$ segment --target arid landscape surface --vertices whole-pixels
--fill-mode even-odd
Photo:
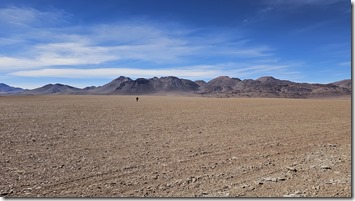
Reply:
[[[159,96],[140,96],[139,102],[135,102],[135,96],[80,96],[59,95],[57,96],[14,96],[0,97],[0,131],[1,139],[0,192],[3,197],[78,197],[82,196],[99,197],[144,197],[192,197],[196,196],[219,197],[232,197],[236,196],[249,197],[261,196],[284,197],[351,197],[351,98],[321,99],[233,98],[218,98]]]

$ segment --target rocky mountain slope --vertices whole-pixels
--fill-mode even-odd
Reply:
[[[336,82],[331,83],[331,84],[341,87],[346,88],[350,90],[351,90],[352,85],[351,83],[351,79],[347,79],[343,80]]]
[[[97,88],[90,91],[91,93],[106,94],[145,94],[163,92],[191,92],[196,91],[200,88],[197,84],[189,80],[179,78],[171,76],[158,78],[156,77],[148,79],[143,78],[139,78],[135,80],[130,79],[130,78],[122,76],[118,78],[107,84]]]
[[[263,97],[296,98],[325,97],[351,95],[351,79],[326,84],[298,83],[286,80],[280,80],[270,76],[261,77],[255,80],[251,79],[246,79],[242,80],[238,78],[232,78],[228,76],[220,76],[207,82],[200,80],[194,82],[186,79],[182,79],[172,76],[158,78],[154,77],[149,79],[141,78],[134,80],[128,77],[121,76],[104,85],[97,87],[93,86],[82,89],[60,84],[51,84],[35,89],[22,91],[18,94],[32,94],[36,95],[43,94],[103,94],[110,95],[115,94],[130,95],[134,95],[164,93],[179,93],[181,92],[210,97]]]

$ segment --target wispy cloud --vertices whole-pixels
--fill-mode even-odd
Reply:
[[[28,54],[31,54],[31,56],[21,57],[14,57],[0,56],[0,71],[18,69],[39,68],[47,66],[70,65],[97,64],[118,59],[118,56],[114,55],[110,53],[110,48],[95,46],[90,46],[86,44],[78,43],[55,43],[51,44],[39,45],[32,47]]]
[[[339,66],[345,66],[350,67],[351,66],[351,62],[349,61],[344,62],[338,63]]]
[[[34,27],[43,26],[58,25],[56,24],[66,22],[66,18],[68,17],[68,14],[62,11],[57,10],[54,12],[47,12],[39,11],[39,10],[27,7],[16,7],[12,7],[0,8],[0,22],[1,24],[5,24],[13,26],[30,26]]]
[[[247,63],[219,63],[221,64],[209,65],[176,66],[171,68],[155,69],[133,68],[122,67],[110,68],[79,69],[75,68],[50,68],[34,70],[16,71],[8,74],[12,76],[29,77],[39,77],[72,78],[114,78],[120,75],[127,76],[134,78],[143,77],[147,78],[157,76],[168,76],[172,75],[180,77],[192,79],[207,78],[213,78],[222,75],[227,75],[242,78],[248,78],[258,76],[262,76],[266,74],[273,75],[291,75],[288,70],[289,66],[277,64],[272,65],[268,64],[261,65],[261,64],[248,65]],[[298,74],[294,70],[292,74]]]
[[[219,75],[220,71],[216,70],[212,70],[214,66],[190,66],[189,68],[167,69],[148,69],[126,68],[108,68],[86,69],[74,69],[70,68],[66,69],[45,69],[26,71],[18,71],[9,74],[14,76],[33,77],[52,77],[75,78],[114,78],[120,75],[135,77],[143,77],[164,76],[168,76],[172,75],[182,77],[192,77],[190,78],[199,77],[211,77]]]
[[[13,7],[0,10],[0,16],[5,16],[0,23],[5,23],[5,19],[10,20],[6,23],[22,27],[20,32],[12,33],[0,39],[0,44],[16,44],[17,48],[9,52],[0,52],[0,71],[11,76],[35,78],[45,77],[60,78],[114,78],[121,75],[133,77],[146,77],[174,75],[180,77],[195,79],[204,78],[211,78],[222,75],[227,75],[244,78],[263,74],[282,75],[286,72],[295,72],[288,70],[292,65],[285,65],[276,56],[275,50],[267,45],[253,42],[246,36],[238,32],[234,28],[215,31],[192,29],[188,27],[163,25],[155,24],[148,21],[139,21],[130,20],[106,24],[94,24],[83,27],[75,26],[51,27],[51,23],[60,23],[61,14],[66,19],[68,15],[59,11],[50,13],[40,11],[30,8],[20,8]],[[23,13],[12,19],[9,15],[10,11]],[[136,61],[146,66],[138,67],[132,65],[132,61]],[[51,19],[49,25],[45,24],[47,18]],[[36,28],[39,24],[41,28]]]
[[[0,10],[0,13],[13,23],[18,24],[25,24],[29,28],[24,28],[21,33],[13,34],[2,40],[3,43],[17,43],[19,51],[9,55],[4,54],[0,55],[0,71],[15,69],[23,69],[62,66],[89,65],[94,65],[105,64],[105,62],[134,60],[143,61],[163,65],[177,63],[183,63],[187,58],[192,59],[210,59],[223,57],[226,60],[234,60],[238,58],[246,58],[253,59],[261,57],[271,57],[273,54],[273,49],[265,45],[251,44],[247,38],[228,34],[228,30],[224,30],[223,33],[212,33],[208,32],[195,35],[193,34],[198,31],[183,27],[173,28],[165,26],[160,26],[153,23],[129,21],[110,24],[100,24],[83,27],[74,27],[50,28],[44,27],[38,30],[32,26],[35,22],[43,20],[48,17],[46,12],[43,12],[30,8],[29,9],[12,7],[7,9]],[[9,14],[10,10],[17,12],[24,11],[20,17],[11,20]],[[54,13],[52,18],[58,19],[61,13]],[[25,19],[27,15],[29,16],[27,20]],[[21,43],[25,44],[22,48]]]

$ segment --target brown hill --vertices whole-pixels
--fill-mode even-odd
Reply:
[[[133,80],[128,77],[121,76],[117,78],[106,84],[102,86],[87,90],[86,93],[95,94],[102,94],[111,93],[113,91],[123,83],[128,81],[132,81]]]
[[[270,76],[262,77],[255,80],[250,79],[246,79],[241,81],[237,78],[231,78],[227,76],[222,76],[214,79],[210,81],[198,92],[204,96],[232,97],[272,97],[295,98],[320,97],[323,96],[336,96],[351,95],[351,90],[346,88],[340,87],[333,84],[319,84],[297,83],[286,80],[281,80],[274,78]]]
[[[102,86],[96,87],[93,86],[80,89],[66,85],[58,84],[53,85],[51,84],[32,90],[26,90],[17,94],[31,94],[35,95],[44,94],[125,94],[166,94],[181,93],[186,94],[186,93],[205,96],[220,97],[263,97],[296,98],[323,97],[351,95],[351,80],[344,80],[327,84],[320,84],[298,83],[285,80],[280,80],[270,76],[261,77],[255,80],[251,79],[240,80],[239,78],[233,78],[226,76],[220,76],[207,82],[201,81],[193,81],[172,76],[158,78],[154,77],[149,79],[141,78],[134,80],[128,77],[121,76]]]
[[[145,94],[149,93],[168,92],[191,92],[196,91],[200,88],[197,84],[189,80],[177,78],[177,77],[170,76],[168,77],[163,77],[159,78],[155,77],[150,79],[140,78],[133,80],[126,81],[122,83],[114,90],[109,93],[111,94]]]
[[[350,90],[351,90],[352,85],[351,80],[352,79],[347,79],[343,80],[336,82],[331,83],[331,84],[341,87],[346,88]]]
[[[193,81],[200,87],[201,87],[205,85],[206,83],[206,81],[202,80],[195,80],[197,81]]]

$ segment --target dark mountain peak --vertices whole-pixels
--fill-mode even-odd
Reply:
[[[71,86],[58,83],[57,83],[52,86],[61,87],[71,87]]]
[[[220,80],[225,79],[232,79],[228,76],[219,76],[213,79],[217,79]]]
[[[10,87],[10,86],[3,83],[0,83],[0,87]]]
[[[117,78],[113,80],[120,80],[127,79],[131,79],[129,77],[121,76],[120,76]]]
[[[144,78],[139,78],[133,81],[136,83],[139,84],[144,84],[149,83],[149,80]]]
[[[126,81],[131,81],[132,79],[128,77],[123,76],[119,76],[119,77],[111,81],[111,82],[105,85],[109,85],[111,83],[120,83]]]
[[[180,78],[173,76],[166,76],[164,77],[159,78],[161,79],[180,79]]]

